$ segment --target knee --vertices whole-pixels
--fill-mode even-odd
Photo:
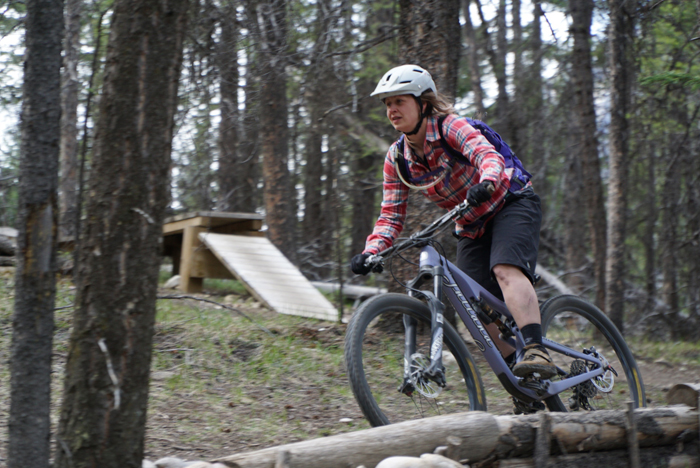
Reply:
[[[524,273],[516,266],[505,264],[498,264],[493,267],[493,273],[501,288],[507,287],[514,283],[527,279]]]

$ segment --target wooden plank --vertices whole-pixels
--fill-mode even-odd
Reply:
[[[179,289],[188,293],[201,292],[203,285],[203,279],[191,276],[194,269],[194,266],[197,261],[195,257],[196,252],[201,243],[197,235],[204,230],[204,228],[193,226],[186,226],[184,231],[181,255],[180,282]]]
[[[243,283],[252,295],[272,309],[280,313],[297,315],[335,321],[339,318],[337,310],[299,271],[280,251],[265,238],[201,232],[198,237],[211,251],[221,263],[225,265],[231,273]]]
[[[204,211],[200,212],[193,212],[170,217],[165,219],[163,230],[164,235],[182,233],[186,227],[191,226],[202,227],[219,230],[223,229],[229,232],[244,230],[257,230],[261,228],[264,218],[261,214],[253,213],[215,212]]]
[[[163,235],[179,234],[184,233],[185,228],[195,226],[193,227],[201,226],[204,221],[200,218],[189,218],[191,219],[182,220],[174,222],[164,224],[163,231]]]
[[[164,222],[167,223],[175,222],[189,219],[197,217],[202,217],[224,219],[241,219],[246,220],[253,219],[264,220],[264,216],[258,213],[240,212],[229,212],[207,211],[197,211],[195,212],[190,212],[166,218]]]
[[[221,279],[231,279],[235,276],[223,265],[210,250],[201,250],[194,253],[194,259],[190,272],[190,277]]]
[[[256,220],[246,220],[238,221],[232,224],[228,224],[217,226],[211,227],[211,232],[227,234],[232,233],[237,233],[241,231],[259,231],[263,225],[263,221],[255,219]]]

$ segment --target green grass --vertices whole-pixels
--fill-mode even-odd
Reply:
[[[276,314],[263,308],[249,306],[252,300],[239,283],[228,280],[209,280],[204,284],[208,299],[229,304],[244,311],[255,323],[216,305],[190,300],[158,300],[154,342],[148,428],[147,454],[152,460],[164,456],[178,456],[189,459],[213,458],[237,452],[368,428],[349,388],[344,365],[343,346],[345,325]],[[6,414],[9,407],[9,367],[14,272],[0,269],[0,361],[5,365],[0,365],[0,414]],[[700,366],[700,343],[656,342],[635,338],[630,340],[630,345],[638,359],[647,363],[662,359],[676,366]],[[62,375],[73,309],[56,310],[55,359],[53,386],[54,416],[56,421],[62,389]],[[506,414],[512,407],[509,397],[496,378],[472,349],[484,381],[489,409],[496,414]],[[56,306],[63,307],[73,303],[75,291],[69,279],[59,279]],[[6,439],[6,423],[0,429],[0,439]],[[178,451],[172,447],[192,447],[192,452]],[[353,418],[352,423],[339,423],[340,418]],[[660,393],[654,404],[663,404]],[[272,331],[272,337],[258,326]]]
[[[696,366],[700,365],[700,343],[673,341],[651,341],[636,337],[631,338],[626,338],[637,359],[641,359],[651,361],[662,360],[674,365],[691,365]]]

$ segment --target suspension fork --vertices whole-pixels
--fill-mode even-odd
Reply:
[[[421,372],[426,377],[442,386],[446,385],[442,361],[442,356],[444,329],[444,313],[445,307],[441,300],[444,274],[444,268],[440,265],[432,267],[433,291],[420,291],[420,295],[426,299],[431,313],[431,326],[430,365]],[[403,393],[410,395],[414,389],[411,379],[411,357],[416,351],[416,338],[417,320],[409,315],[403,315],[403,321],[405,329],[404,374],[403,383],[399,389]],[[414,289],[408,293],[413,296],[417,295]],[[420,278],[411,283],[416,283],[420,282]]]

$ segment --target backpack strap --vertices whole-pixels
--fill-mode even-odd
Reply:
[[[471,164],[468,158],[462,154],[462,152],[452,147],[447,141],[444,136],[443,125],[447,115],[441,115],[438,120],[438,130],[440,138],[439,142],[444,152],[454,161],[455,159],[466,164],[471,165]],[[452,167],[454,163],[451,162],[450,167]]]
[[[466,118],[467,121],[473,128],[481,133],[504,159],[506,169],[513,169],[513,174],[511,177],[509,191],[514,192],[520,190],[525,187],[531,178],[531,174],[525,170],[521,162],[516,156],[508,145],[501,137],[498,133],[482,121]],[[459,151],[451,147],[445,138],[442,127],[444,121],[447,116],[441,116],[438,121],[438,128],[440,136],[440,143],[443,150],[450,158],[450,169],[454,165],[454,161],[458,159],[461,163],[471,165],[470,160]]]
[[[416,177],[411,176],[408,163],[405,158],[403,150],[405,142],[404,134],[395,142],[394,164],[401,181],[410,188],[421,190],[424,190],[432,187],[441,181],[445,176],[443,167],[438,168],[420,176]],[[443,174],[431,183],[421,187],[414,185],[430,177],[440,175],[442,172]],[[448,180],[449,182],[449,174],[447,174]]]

